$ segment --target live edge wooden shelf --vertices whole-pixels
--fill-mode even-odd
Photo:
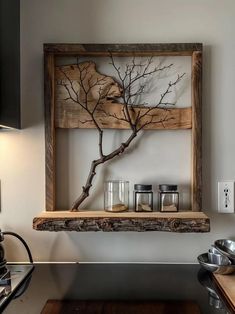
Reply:
[[[80,232],[95,231],[115,232],[120,231],[133,231],[137,232],[152,231],[160,231],[186,233],[204,233],[210,231],[210,219],[202,212],[194,212],[190,211],[186,212],[166,213],[155,212],[147,213],[124,212],[122,213],[111,213],[103,211],[82,211],[76,212],[62,211],[46,212],[46,210],[33,219],[33,227],[35,230],[46,231],[76,231]]]

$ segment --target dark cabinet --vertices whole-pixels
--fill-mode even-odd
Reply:
[[[3,126],[21,129],[20,106],[20,0],[0,0],[0,126],[3,127]]]

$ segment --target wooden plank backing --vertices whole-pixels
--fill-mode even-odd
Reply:
[[[45,231],[81,231],[79,232],[88,231],[103,231],[107,232],[112,231],[135,231],[139,232],[146,231],[157,231],[180,232],[180,233],[187,232],[210,232],[210,219],[202,212],[198,213],[188,212],[166,213],[155,212],[149,213],[124,212],[122,213],[111,213],[103,211],[88,211],[71,212],[67,211],[44,212],[33,219],[33,228],[36,230]]]
[[[82,107],[85,103],[90,111],[95,107],[94,116],[100,127],[106,129],[130,129],[130,125],[125,121],[124,106],[122,103],[115,103],[108,98],[107,90],[109,89],[110,95],[120,96],[121,92],[119,84],[112,77],[98,73],[93,62],[87,62],[86,67],[82,62],[78,67],[75,63],[74,65],[56,67],[55,72],[55,126],[58,128],[95,128],[95,125],[90,115]],[[154,130],[163,129],[189,129],[192,125],[191,107],[187,108],[181,108],[167,107],[163,109],[144,106],[131,106],[129,113],[133,122],[139,116],[145,115],[141,120],[138,126],[144,125],[153,118],[152,124],[147,124],[145,128]],[[99,85],[96,81],[98,78],[102,80]],[[81,73],[83,73],[82,86],[81,83]],[[83,90],[90,90],[86,95]],[[96,107],[97,102],[100,104]]]
[[[191,107],[187,108],[176,108],[166,109],[156,108],[151,111],[148,116],[142,119],[143,124],[150,119],[150,116],[153,116],[153,123],[146,126],[144,129],[154,130],[167,129],[190,129],[192,126],[192,114]],[[70,101],[56,100],[55,127],[60,128],[95,128],[95,126],[87,112],[79,106]],[[100,110],[95,114],[96,120],[102,129],[130,129],[130,125],[126,122],[122,120],[123,116],[123,104],[107,102],[100,106]],[[139,107],[134,108],[135,112],[132,112],[132,117],[140,111],[141,115],[148,110],[148,107]],[[114,115],[112,116],[108,116],[108,114]],[[113,117],[115,115],[117,118]]]

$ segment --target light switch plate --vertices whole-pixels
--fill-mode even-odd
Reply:
[[[218,182],[218,212],[221,213],[234,213],[234,181],[220,181],[222,182]]]

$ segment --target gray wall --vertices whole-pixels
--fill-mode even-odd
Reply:
[[[233,121],[235,113],[234,98],[235,77],[234,64],[235,41],[234,37],[235,19],[235,2],[231,0],[200,0],[196,1],[186,0],[119,0],[84,1],[74,0],[43,0],[39,1],[21,0],[21,77],[22,109],[24,130],[18,131],[5,131],[0,133],[0,163],[1,199],[0,228],[18,231],[26,240],[32,249],[36,261],[92,261],[195,262],[198,254],[206,250],[213,241],[218,238],[235,237],[234,229],[235,219],[234,215],[217,215],[217,180],[222,179],[235,179],[235,170],[234,125]],[[211,218],[211,232],[207,234],[175,234],[155,232],[151,233],[59,233],[37,232],[32,229],[32,218],[45,208],[44,141],[43,96],[43,72],[42,45],[46,42],[128,43],[135,42],[201,42],[205,45],[204,58],[203,97],[203,207]],[[23,248],[16,246],[16,242],[8,240],[6,244],[8,260],[26,260]]]

